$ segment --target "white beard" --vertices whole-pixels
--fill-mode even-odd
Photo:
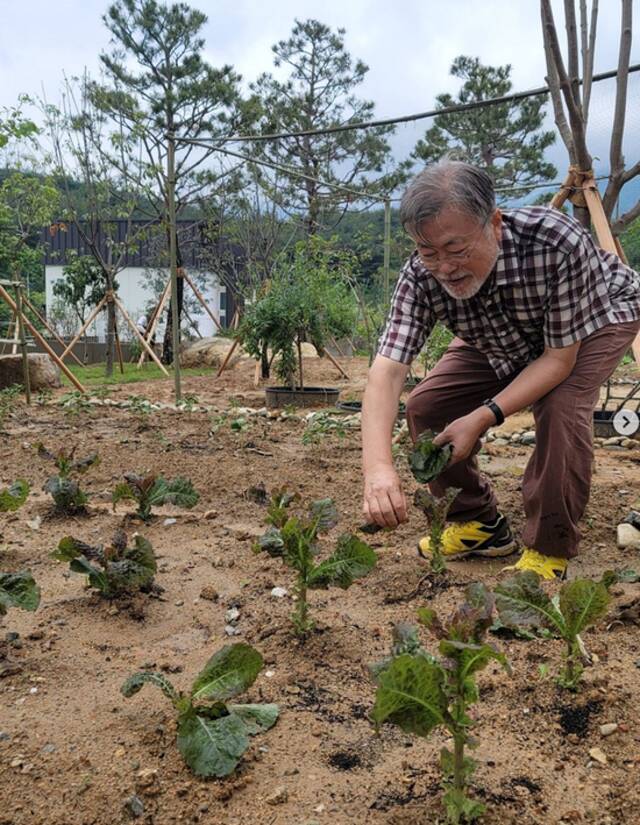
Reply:
[[[459,300],[467,300],[476,295],[487,280],[494,268],[498,258],[499,252],[497,249],[495,257],[487,274],[483,277],[464,271],[458,271],[452,276],[456,279],[466,276],[460,283],[449,283],[439,280],[440,286],[453,298]]]

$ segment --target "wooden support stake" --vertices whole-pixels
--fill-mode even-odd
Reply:
[[[217,380],[224,371],[233,354],[239,345],[239,340],[235,339],[231,347],[227,353],[215,377]]]
[[[168,281],[153,314],[145,336],[145,339],[150,346],[165,305],[169,297],[171,282]],[[137,368],[140,369],[147,355],[146,350],[143,349],[137,364]]]
[[[338,370],[345,379],[349,380],[349,376],[346,372],[333,356],[325,348],[324,352],[327,357],[331,362]]]
[[[4,354],[6,345],[9,343],[13,343],[14,338],[10,337],[16,334],[11,332],[13,325],[17,323],[17,317],[16,313],[13,313],[10,321],[7,327],[7,334],[6,339],[3,339],[2,346],[2,354]]]
[[[115,339],[116,347],[121,375],[124,375],[124,371],[122,351],[120,339],[118,331],[116,315],[114,313],[114,335]]]
[[[23,296],[23,301],[28,308],[44,326],[47,330],[62,347],[64,351],[66,345],[62,339],[48,322],[38,311],[29,300],[26,296]],[[84,365],[82,361],[72,352],[68,353],[76,362],[79,366],[83,367]]]
[[[169,378],[169,374],[165,367],[139,331],[123,306],[118,297],[114,293],[114,302],[131,328],[135,335],[140,341],[147,352],[152,359],[159,367],[164,374]],[[174,359],[176,356],[174,353]]]
[[[185,271],[183,275],[184,280],[188,283],[197,298],[209,316],[213,321],[219,331],[222,332],[222,328],[220,323],[210,309],[203,296],[187,274]]]
[[[565,202],[570,196],[570,190],[574,185],[574,174],[573,170],[570,170],[561,187],[559,192],[554,195],[548,205],[553,208],[560,209]]]
[[[86,390],[64,363],[61,358],[57,356],[47,342],[41,335],[35,326],[30,322],[28,318],[23,317],[24,322],[34,338],[59,367],[75,387],[82,392],[86,394]],[[6,291],[2,285],[0,285],[0,296],[13,311],[17,313],[17,308],[15,303],[11,297]]]
[[[94,320],[105,305],[107,300],[106,294],[100,301],[74,338],[60,356],[61,360],[65,360],[64,359],[78,342],[87,329]]]

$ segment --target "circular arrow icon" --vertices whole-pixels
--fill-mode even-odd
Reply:
[[[636,411],[625,409],[621,409],[614,415],[612,423],[616,432],[620,435],[629,437],[635,434],[640,428],[640,417]]]

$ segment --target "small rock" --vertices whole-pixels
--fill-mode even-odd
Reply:
[[[603,446],[607,447],[608,446],[615,446],[620,445],[623,439],[619,436],[614,436],[616,437],[612,437],[606,438],[603,442]]]
[[[527,431],[522,435],[521,440],[521,444],[529,446],[536,444],[536,436],[535,431]]]
[[[288,593],[287,589],[282,587],[274,587],[271,591],[271,596],[277,598],[284,598]]]
[[[218,517],[218,511],[213,509],[205,511],[203,518],[206,520],[212,520]]]
[[[265,677],[268,678],[273,678],[275,675],[275,671],[271,670],[267,670],[265,673]]]
[[[13,759],[10,764],[10,767],[15,768],[22,767],[24,763],[24,758],[19,756]]]
[[[496,446],[505,446],[509,444],[510,443],[508,439],[500,437],[498,437],[494,439],[493,444]]]
[[[625,549],[640,549],[640,530],[629,523],[622,523],[617,525],[617,547]]]
[[[285,786],[277,786],[271,794],[266,797],[265,802],[272,806],[284,803],[288,801],[288,792]]]
[[[236,607],[230,607],[226,612],[225,617],[225,621],[229,624],[235,624],[239,620],[240,616],[240,610]]]
[[[3,741],[9,741],[11,737],[10,738],[10,734],[4,731],[0,731],[0,742]]]
[[[121,758],[125,756],[126,752],[125,748],[123,747],[118,747],[114,752],[114,756],[117,758]]]
[[[232,625],[227,624],[224,629],[226,634],[229,636],[241,635],[241,631],[239,628],[235,627]]]
[[[200,598],[211,601],[217,601],[219,597],[219,592],[211,585],[207,585],[203,587],[200,593]]]
[[[318,804],[314,809],[313,808],[314,812],[319,814],[324,812],[326,808],[326,806],[322,803]]]
[[[184,605],[184,600],[180,599],[175,601],[174,604],[179,607]]]
[[[33,520],[27,520],[26,523],[29,528],[37,532],[41,527],[42,519],[40,516],[36,516]]]
[[[175,518],[166,518],[163,522],[163,526],[170,526],[177,523],[177,519]]]
[[[147,768],[143,768],[136,773],[135,778],[135,786],[137,791],[149,796],[153,795],[157,795],[160,791],[158,780],[158,770]]]
[[[600,732],[603,737],[607,737],[614,733],[618,730],[618,723],[608,723],[600,725]]]
[[[594,760],[599,763],[603,765],[607,765],[607,757],[601,749],[597,747],[592,747],[594,748],[589,749],[589,756]]]
[[[125,800],[124,806],[125,812],[129,814],[133,818],[137,818],[143,815],[144,811],[144,803],[138,796],[132,795]]]

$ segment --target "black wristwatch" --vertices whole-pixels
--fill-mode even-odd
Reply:
[[[491,410],[495,417],[497,426],[501,425],[505,421],[504,415],[501,409],[498,405],[494,400],[489,398],[483,401],[483,405],[488,407]]]

